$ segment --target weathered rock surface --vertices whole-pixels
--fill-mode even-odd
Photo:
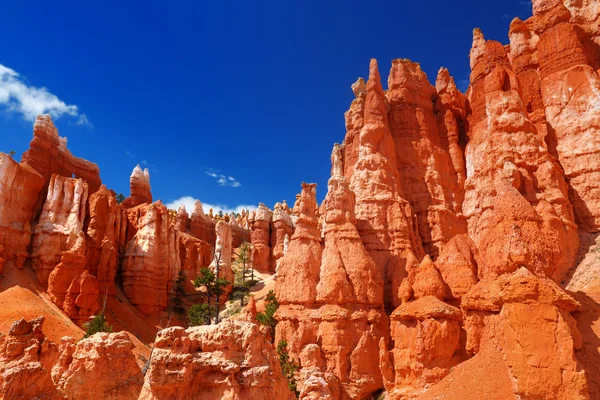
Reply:
[[[204,213],[201,202],[196,200],[194,208],[190,216],[189,226],[190,234],[195,237],[200,239],[212,245],[214,244],[216,239],[215,228],[215,222]]]
[[[271,265],[271,229],[272,213],[262,202],[257,209],[250,214],[251,229],[252,257],[254,270],[255,269],[260,272],[274,272],[273,265]]]
[[[123,207],[127,209],[143,204],[148,204],[152,203],[152,197],[150,183],[150,175],[147,168],[143,170],[138,164],[134,169],[130,177],[130,196],[123,201]]]
[[[90,337],[77,342],[72,338],[63,338],[60,348],[60,356],[51,374],[57,389],[66,399],[86,399],[93,397],[108,399],[135,399],[139,396],[143,382],[143,376],[132,352],[133,344],[125,332],[117,333],[98,333]]]
[[[89,197],[89,213],[87,218],[86,241],[86,268],[92,275],[96,277],[102,293],[116,295],[115,280],[119,262],[119,238],[121,226],[122,214],[117,202],[114,192],[110,191],[103,185],[98,191]]]
[[[50,374],[51,369],[58,356],[58,351],[55,345],[46,341],[42,331],[44,316],[31,321],[20,320],[13,323],[7,335],[0,336],[0,393],[4,399],[31,399],[35,398],[58,399],[62,397],[56,391],[52,382]]]
[[[4,249],[1,256],[6,264],[21,268],[28,256],[27,249],[31,239],[31,224],[38,211],[40,193],[46,185],[43,176],[26,163],[20,164],[13,160],[8,154],[0,153],[0,245]]]
[[[481,107],[470,116],[470,139],[466,149],[467,171],[466,191],[463,212],[468,219],[469,236],[473,239],[486,268],[479,268],[480,278],[490,274],[500,274],[516,270],[520,265],[524,265],[538,275],[560,280],[573,264],[579,243],[567,186],[560,167],[549,153],[545,142],[538,134],[536,127],[528,117],[521,95],[519,80],[511,69],[504,47],[498,42],[484,41],[482,33],[475,33],[471,55],[472,72],[469,92],[472,108]]]
[[[356,225],[365,247],[379,268],[379,273],[385,284],[385,302],[388,307],[401,304],[397,292],[402,279],[406,276],[408,268],[418,262],[424,255],[421,243],[415,230],[413,212],[409,203],[404,199],[397,168],[393,137],[390,132],[387,112],[388,104],[381,83],[376,60],[371,60],[369,79],[366,86],[366,90],[363,113],[363,124],[358,137],[351,140],[359,143],[353,145],[358,152],[358,156],[345,156],[357,160],[352,168],[345,168],[350,187],[356,196]],[[352,131],[347,133],[347,137],[357,132]],[[353,171],[349,177],[348,171]]]
[[[175,232],[170,232],[168,209],[159,201],[158,201],[149,205],[142,205],[125,210],[125,218],[127,219],[126,234],[124,239],[126,244],[121,274],[124,292],[132,304],[136,305],[141,312],[148,315],[163,309],[167,306],[169,288],[176,276],[175,264],[169,261],[174,254],[174,240],[171,239]]]
[[[288,389],[286,380],[281,371],[274,347],[266,340],[265,335],[256,324],[244,321],[234,321],[226,319],[217,325],[190,328],[174,327],[160,331],[156,339],[150,367],[146,375],[140,399],[188,399],[192,398],[200,400],[227,399],[253,400],[272,399],[290,400],[296,397]]]
[[[82,179],[68,178],[54,174],[49,183],[47,195],[39,220],[34,230],[32,242],[32,266],[36,273],[38,281],[44,285],[48,285],[48,279],[51,273],[60,261],[64,252],[76,249],[79,254],[83,255],[80,265],[70,269],[82,272],[85,268],[85,239],[83,231],[88,195],[88,185]]]
[[[101,181],[98,166],[86,160],[73,156],[67,148],[67,138],[60,137],[50,115],[38,115],[34,124],[33,138],[30,144],[30,149],[23,154],[21,162],[30,166],[42,176],[47,184],[54,173],[65,177],[71,177],[80,178],[88,184],[90,194],[95,192],[101,187]]]
[[[277,203],[274,207],[271,223],[271,237],[270,241],[271,253],[271,263],[270,270],[275,272],[279,259],[284,256],[285,248],[285,237],[291,237],[293,233],[293,224],[290,216],[281,203]]]
[[[363,399],[369,396],[382,386],[382,379],[377,373],[378,361],[372,354],[377,354],[379,338],[383,336],[388,324],[387,317],[383,311],[383,280],[375,263],[363,245],[355,225],[356,217],[354,211],[355,199],[343,174],[343,167],[338,161],[341,148],[336,144],[332,155],[333,174],[328,184],[328,193],[322,207],[325,224],[324,232],[325,244],[321,247],[316,215],[315,185],[303,184],[303,189],[297,204],[299,216],[287,253],[280,261],[276,292],[281,305],[275,316],[279,321],[276,332],[276,341],[285,340],[289,346],[290,354],[299,360],[302,368],[300,374],[306,380],[301,389],[301,398],[318,398]]]

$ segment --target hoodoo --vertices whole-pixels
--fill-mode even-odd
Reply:
[[[101,399],[287,400],[383,400],[600,400],[600,6],[597,0],[533,0],[533,16],[511,21],[507,45],[486,38],[480,29],[473,30],[468,91],[462,94],[447,68],[440,68],[432,84],[419,64],[406,59],[393,59],[385,90],[376,59],[370,61],[367,80],[360,78],[350,87],[355,96],[345,114],[345,128],[331,152],[331,168],[323,202],[319,205],[315,183],[303,183],[292,209],[286,201],[244,209],[205,211],[199,199],[189,208],[152,199],[149,170],[136,165],[130,177],[130,195],[125,199],[102,184],[98,165],[73,156],[48,114],[35,119],[32,143],[19,162],[0,152],[0,306],[11,321],[0,321],[0,398]],[[233,176],[211,174],[239,187]]]

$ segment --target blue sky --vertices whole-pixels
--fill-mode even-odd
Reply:
[[[486,38],[507,42],[508,25],[514,16],[525,18],[531,14],[531,3],[523,0],[486,1],[434,0],[417,2],[397,1],[230,1],[88,1],[3,1],[0,40],[0,151],[17,150],[17,159],[27,148],[32,135],[32,118],[38,110],[50,111],[62,137],[67,135],[69,148],[76,155],[100,164],[102,181],[114,191],[129,194],[129,175],[137,163],[150,169],[153,196],[167,203],[186,196],[225,208],[262,203],[271,206],[285,198],[291,206],[302,181],[318,183],[318,200],[324,198],[330,167],[331,145],[344,139],[344,114],[353,98],[350,86],[359,76],[367,77],[369,58],[377,57],[384,82],[393,58],[409,58],[420,63],[432,81],[441,65],[447,67],[460,85],[469,78],[468,56],[474,27],[481,27]]]

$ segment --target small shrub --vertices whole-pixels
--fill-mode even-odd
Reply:
[[[266,297],[265,304],[265,311],[263,312],[257,313],[256,317],[259,323],[266,326],[270,329],[272,338],[276,337],[275,336],[275,328],[277,324],[277,320],[273,317],[278,308],[279,304],[276,298],[273,290],[270,290]]]
[[[112,327],[107,323],[104,313],[99,313],[101,314],[96,315],[92,320],[84,324],[84,328],[86,331],[84,338],[87,338],[99,332],[107,332],[109,333],[113,331]]]
[[[205,303],[193,305],[188,311],[188,318],[190,322],[190,325],[196,326],[199,325],[210,325],[212,321],[212,317],[216,312],[216,308]]]
[[[299,370],[299,365],[295,361],[291,359],[287,350],[287,343],[285,340],[281,340],[277,346],[277,352],[282,370],[283,374],[286,378],[288,382],[288,388],[296,394],[296,396],[299,396],[299,393],[297,389],[297,383],[295,379],[295,372]]]
[[[180,269],[177,280],[174,283],[173,287],[172,308],[173,312],[177,314],[181,315],[185,313],[185,309],[183,299],[186,295],[185,290],[185,285],[186,277],[184,273]]]

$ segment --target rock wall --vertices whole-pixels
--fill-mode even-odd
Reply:
[[[50,115],[38,115],[34,124],[34,136],[30,144],[30,148],[22,156],[21,162],[27,164],[40,174],[41,174],[48,184],[52,175],[57,174],[66,177],[72,177],[79,178],[85,181],[88,185],[90,193],[96,192],[101,187],[101,181],[98,166],[86,160],[79,158],[73,156],[67,148],[67,138],[60,137]]]
[[[143,170],[138,164],[134,169],[130,177],[130,196],[123,201],[123,207],[127,209],[130,208],[135,207],[141,204],[148,204],[152,203],[152,197],[150,183],[150,175],[147,168]]]
[[[30,242],[32,231],[31,224],[37,213],[40,193],[46,185],[43,176],[27,164],[20,164],[13,160],[8,154],[0,153],[0,205],[0,246],[4,247],[2,257],[6,266],[13,265],[18,268],[22,267],[28,255],[27,248]]]
[[[265,333],[253,322],[224,320],[217,325],[190,328],[174,327],[163,330],[157,336],[149,369],[146,375],[140,399],[183,399],[192,398],[200,400],[227,399],[245,399],[249,400],[272,399],[290,400],[295,398],[288,388],[273,346],[266,341]]]

